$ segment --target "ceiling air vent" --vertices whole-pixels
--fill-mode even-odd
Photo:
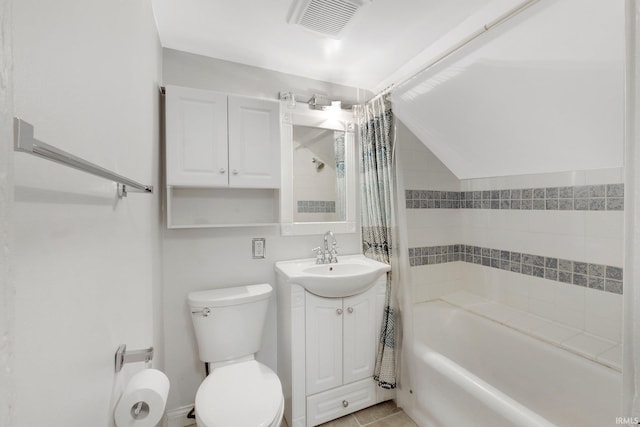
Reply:
[[[292,5],[290,16],[288,20],[289,24],[297,24],[313,32],[334,38],[339,38],[340,34],[351,21],[361,7],[371,3],[371,0],[295,0]]]

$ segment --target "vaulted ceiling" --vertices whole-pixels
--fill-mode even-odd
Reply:
[[[299,26],[287,23],[287,18],[296,0],[152,0],[162,44],[165,47],[306,77],[376,91],[390,83],[390,78],[402,67],[428,47],[471,16],[497,4],[518,4],[520,0],[374,0],[359,11],[337,40],[315,34]]]

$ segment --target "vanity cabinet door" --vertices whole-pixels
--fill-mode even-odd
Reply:
[[[234,96],[229,96],[228,104],[229,124],[229,186],[239,188],[280,188],[280,102],[274,101]]]
[[[344,316],[343,327],[343,341],[344,345],[343,352],[343,379],[346,384],[372,376],[374,371],[376,351],[376,332],[379,328],[377,312],[376,291],[375,287],[362,294],[343,299]]]
[[[172,186],[207,187],[228,187],[227,105],[227,96],[211,91],[172,86],[166,86],[166,147],[167,185]]]
[[[343,323],[343,304],[341,298],[322,298],[307,292],[305,297],[306,311],[306,319],[305,323],[306,333],[306,395],[310,395],[342,385],[343,376],[342,371],[343,343],[342,333]]]

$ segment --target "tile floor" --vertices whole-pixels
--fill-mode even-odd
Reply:
[[[320,427],[360,427],[364,426],[371,427],[418,427],[416,423],[407,416],[401,409],[397,407],[393,401],[386,401],[374,406],[362,410],[346,416],[321,425]]]
[[[370,427],[418,427],[416,423],[407,416],[401,409],[397,407],[393,401],[387,401],[354,413],[318,426],[319,427],[361,427],[365,426]],[[280,427],[288,427],[287,422],[283,420]],[[187,427],[197,427],[194,423],[193,425]]]

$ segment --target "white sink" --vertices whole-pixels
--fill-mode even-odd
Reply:
[[[390,270],[390,266],[361,255],[338,256],[339,262],[330,264],[315,264],[315,258],[279,262],[275,264],[276,271],[285,277],[287,283],[294,283],[303,286],[307,291],[322,297],[344,297],[359,294],[369,289],[382,274]]]

